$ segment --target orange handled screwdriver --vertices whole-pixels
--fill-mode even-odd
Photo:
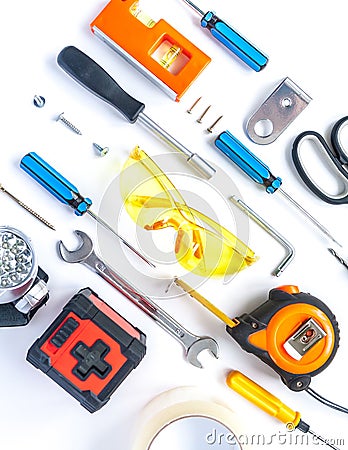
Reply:
[[[316,437],[320,441],[335,450],[339,450],[338,448],[322,437],[310,429],[310,426],[301,419],[301,414],[293,410],[285,404],[279,399],[247,377],[239,371],[231,371],[227,377],[226,382],[229,387],[236,392],[273,417],[286,424],[288,430],[298,429],[304,433],[309,433]]]

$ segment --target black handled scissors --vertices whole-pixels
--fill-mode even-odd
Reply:
[[[336,205],[343,204],[348,204],[348,149],[346,150],[342,144],[341,137],[342,129],[346,126],[348,126],[348,116],[346,116],[336,122],[331,132],[331,141],[332,149],[328,144],[324,138],[318,133],[314,131],[307,131],[300,134],[293,143],[292,156],[295,166],[302,180],[312,192],[325,202]],[[337,175],[341,177],[344,183],[344,187],[343,191],[337,195],[330,195],[314,182],[304,165],[300,154],[300,150],[304,141],[311,140],[321,150],[325,152],[335,166]]]

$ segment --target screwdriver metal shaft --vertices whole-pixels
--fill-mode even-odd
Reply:
[[[0,190],[8,196],[20,206],[28,212],[34,217],[40,221],[45,225],[51,229],[55,231],[55,227],[49,222],[31,208],[24,203],[11,193],[4,188],[2,184],[0,184]]]
[[[196,170],[206,178],[210,178],[215,173],[215,169],[205,160],[200,157],[197,153],[194,153],[188,149],[178,141],[171,135],[159,125],[144,113],[142,111],[138,116],[137,120],[150,130],[153,133],[167,144],[172,148],[182,153],[186,157],[186,161],[195,167]]]
[[[285,198],[294,206],[304,214],[307,218],[331,240],[341,247],[343,247],[320,222],[316,219],[304,208],[292,197],[285,191],[281,188],[278,188],[278,192]]]
[[[184,0],[189,6],[199,14],[202,16],[204,16],[204,12],[197,6],[192,2],[189,0]]]
[[[63,49],[58,56],[57,61],[59,66],[76,81],[99,98],[108,103],[116,109],[132,124],[138,120],[160,138],[174,149],[185,155],[187,162],[191,164],[202,176],[208,179],[212,177],[216,171],[212,165],[197,154],[188,149],[144,113],[145,104],[132,97],[120,87],[116,81],[100,66],[91,58],[75,47],[70,46]]]
[[[315,437],[317,439],[326,445],[334,450],[340,450],[339,448],[332,444],[332,443],[315,432],[313,430],[309,429],[308,432],[309,433]]]
[[[262,410],[287,425],[289,431],[296,429],[304,433],[309,433],[325,444],[329,447],[335,450],[340,450],[332,444],[331,444],[329,440],[325,439],[310,429],[310,426],[301,419],[301,414],[298,412],[293,410],[279,399],[252,380],[240,372],[233,370],[227,375],[226,383],[230,388]]]
[[[201,16],[201,26],[206,29],[209,30],[212,36],[236,56],[239,58],[251,68],[259,73],[267,64],[269,58],[226,22],[215,15],[214,11],[209,11],[205,13],[190,0],[184,0],[186,4],[187,4]]]
[[[268,166],[255,155],[250,150],[228,131],[225,131],[219,135],[215,141],[215,146],[226,156],[233,162],[253,180],[257,183],[263,185],[266,189],[266,193],[273,194],[278,191],[285,198],[303,214],[323,233],[339,246],[342,247],[326,228],[304,208],[287,193],[281,188],[282,183],[282,179],[273,175]]]
[[[87,197],[83,197],[75,186],[50,165],[45,160],[35,153],[31,152],[23,157],[19,166],[47,190],[58,200],[62,203],[70,206],[75,212],[76,216],[82,216],[86,213],[104,227],[115,235],[125,245],[140,258],[150,266],[155,267],[150,261],[115,231],[111,226],[95,213],[90,210],[93,201]]]
[[[88,208],[87,213],[87,214],[91,216],[95,221],[101,225],[106,229],[112,233],[126,246],[134,253],[151,267],[155,268],[156,266],[143,255],[136,249],[127,241],[114,230],[116,229],[113,228],[99,216],[89,209]]]

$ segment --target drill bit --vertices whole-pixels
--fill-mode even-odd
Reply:
[[[328,248],[329,252],[346,268],[348,269],[348,262],[345,260],[340,256],[339,256],[333,248]]]
[[[1,191],[6,194],[20,206],[28,212],[37,219],[39,220],[48,227],[53,230],[55,230],[55,227],[45,219],[28,206],[8,191],[4,188],[2,184],[0,184],[0,191]]]

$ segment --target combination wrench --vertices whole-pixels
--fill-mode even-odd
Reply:
[[[206,336],[196,336],[187,330],[173,318],[156,304],[152,299],[143,293],[99,258],[94,251],[92,239],[84,231],[74,230],[80,242],[79,248],[70,252],[61,240],[58,244],[58,250],[60,255],[63,260],[69,263],[81,263],[90,268],[121,293],[156,322],[160,326],[184,346],[186,359],[193,365],[202,369],[202,365],[198,359],[198,355],[204,350],[208,350],[215,358],[218,358],[218,344],[213,338]]]

